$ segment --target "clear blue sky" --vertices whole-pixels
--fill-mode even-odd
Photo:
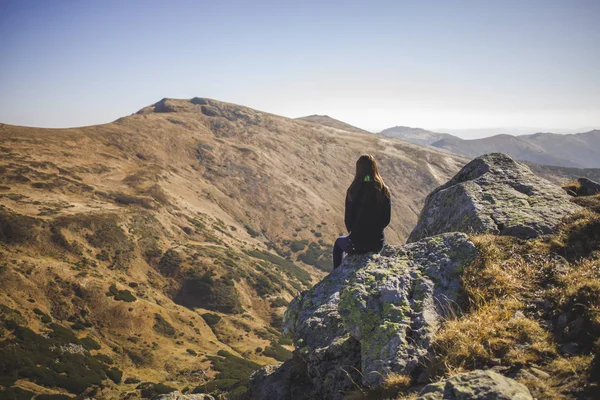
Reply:
[[[395,125],[440,128],[538,127],[551,129],[600,127],[600,0],[532,1],[416,1],[105,1],[0,0],[0,122],[27,126],[62,127],[107,123],[166,97],[183,98],[208,97],[240,104],[291,117],[317,113],[330,115],[367,129],[378,130]]]

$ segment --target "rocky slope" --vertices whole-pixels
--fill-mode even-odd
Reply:
[[[386,391],[392,382],[402,382],[399,391],[410,389],[420,399],[533,399],[528,386],[537,394],[552,393],[561,398],[570,391],[589,394],[598,389],[590,375],[590,357],[576,361],[585,363],[565,375],[560,389],[545,388],[539,380],[551,377],[536,365],[554,362],[565,366],[574,361],[554,353],[561,344],[552,342],[540,319],[549,318],[546,329],[555,329],[550,309],[564,307],[559,303],[533,303],[530,296],[535,293],[551,297],[574,290],[572,286],[562,292],[557,264],[562,264],[562,273],[590,275],[578,264],[571,265],[560,256],[548,254],[548,243],[553,243],[557,253],[568,254],[570,246],[563,235],[579,235],[580,230],[597,230],[600,219],[572,202],[565,191],[533,176],[528,169],[502,154],[490,154],[472,161],[452,179],[431,194],[420,217],[444,221],[444,229],[416,228],[415,242],[400,246],[388,246],[380,253],[351,256],[319,283],[293,300],[285,314],[283,330],[294,339],[295,349],[292,359],[280,365],[264,367],[251,377],[249,394],[251,399],[316,399],[370,398],[397,398]],[[519,288],[518,278],[493,277],[478,266],[496,254],[486,236],[468,236],[464,233],[489,233],[485,225],[465,224],[463,218],[481,221],[500,211],[507,231],[491,230],[496,234],[519,236],[525,231],[528,242],[521,241],[524,251],[511,258],[534,257],[547,263],[542,267],[532,260],[523,262],[516,271],[527,271],[519,280],[528,284]],[[438,207],[432,196],[464,183],[461,195],[485,192],[487,202],[465,207],[464,215],[454,211],[456,207]],[[456,361],[480,350],[483,339],[487,342],[495,358],[479,357],[455,367],[458,371],[480,367],[488,368],[454,376],[423,387]],[[600,299],[600,276],[593,276],[592,284],[589,316],[579,322],[600,336],[600,321],[594,314],[594,299]],[[597,231],[583,247],[577,243],[578,253],[590,259],[592,271],[600,251],[600,238]],[[520,189],[509,213],[500,200],[510,198],[515,187]],[[574,390],[565,383],[579,375],[586,384]],[[486,332],[486,325],[490,325],[489,337],[475,339],[461,334]],[[574,346],[561,351],[565,354],[579,354],[583,347]],[[561,219],[576,218],[572,225],[558,227]],[[581,337],[588,353],[593,339]],[[451,202],[460,208],[461,199],[448,195]],[[533,197],[526,201],[519,200],[524,192]],[[564,329],[565,323],[556,322],[557,330]],[[464,316],[459,315],[459,304],[465,308]],[[452,327],[462,323],[469,324],[458,330]],[[502,299],[503,292],[512,296]],[[468,318],[481,318],[473,323]],[[582,328],[572,338],[584,332]]]
[[[403,241],[414,225],[425,194],[459,170],[465,159],[387,138],[285,118],[236,105],[196,97],[191,100],[166,99],[110,124],[72,129],[45,129],[0,125],[0,353],[0,393],[7,396],[17,393],[78,395],[95,393],[98,398],[151,397],[169,388],[240,393],[248,376],[261,365],[289,358],[291,343],[280,335],[282,313],[289,300],[321,278],[331,266],[331,243],[343,230],[343,199],[354,172],[354,161],[363,152],[372,152],[380,162],[382,174],[393,191],[393,221],[387,233],[390,243]]]

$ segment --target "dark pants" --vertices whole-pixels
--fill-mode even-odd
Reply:
[[[349,236],[341,236],[337,238],[334,244],[333,251],[333,268],[335,269],[342,263],[343,257],[343,253],[346,253],[348,255],[354,254],[354,249],[351,241]]]

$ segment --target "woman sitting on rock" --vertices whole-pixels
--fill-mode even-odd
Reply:
[[[346,236],[340,236],[335,242],[333,252],[334,270],[341,264],[344,252],[348,255],[370,252],[379,252],[385,244],[384,229],[390,222],[391,204],[389,188],[385,184],[378,171],[376,161],[372,155],[367,154],[360,156],[356,164],[356,176],[347,191],[345,203],[345,225],[350,234]]]

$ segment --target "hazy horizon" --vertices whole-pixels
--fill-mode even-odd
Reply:
[[[372,4],[360,1],[290,4],[272,1],[211,3],[187,1],[169,2],[41,2],[12,0],[0,2],[0,55],[0,123],[46,127],[69,127],[106,123],[130,114],[165,97],[175,98],[208,97],[290,117],[324,114],[375,133],[398,124],[441,132],[461,132],[458,136],[469,138],[481,137],[483,131],[520,129],[570,133],[582,127],[600,128],[600,81],[596,66],[600,64],[600,2],[581,0],[576,1],[482,2],[401,1]]]

